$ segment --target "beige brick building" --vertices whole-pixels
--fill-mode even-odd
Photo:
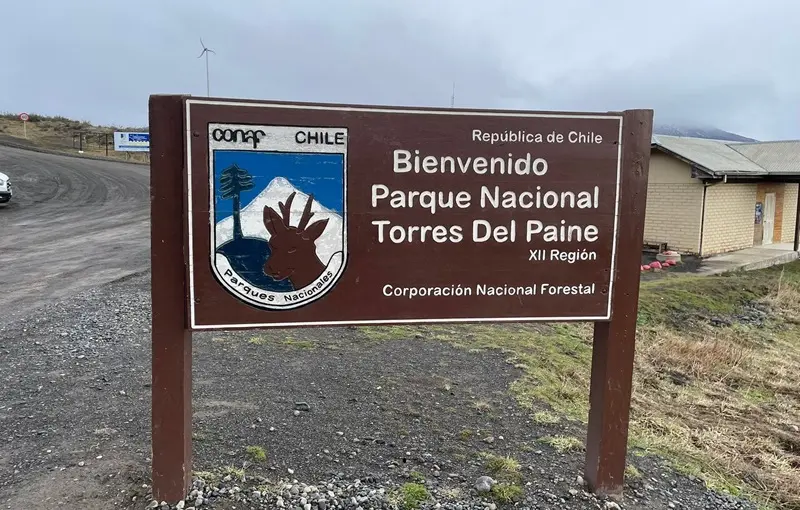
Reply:
[[[800,141],[742,143],[658,135],[653,137],[650,165],[644,239],[646,244],[666,244],[668,248],[687,254],[707,256],[759,245],[790,243],[795,244],[798,234],[800,166]]]

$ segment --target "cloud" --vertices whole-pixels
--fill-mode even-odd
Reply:
[[[794,25],[800,16],[800,2],[775,0],[733,3],[721,0],[657,2],[575,0],[560,2],[449,0],[319,0],[287,1],[141,0],[135,3],[82,0],[79,4],[54,0],[27,0],[3,9],[6,20],[0,41],[5,52],[4,80],[0,81],[0,109],[34,111],[126,125],[145,125],[147,98],[151,93],[188,93],[205,96],[205,69],[200,54],[199,36],[217,53],[210,56],[211,95],[268,99],[408,105],[448,105],[455,81],[456,106],[581,110],[608,110],[642,107],[655,109],[657,121],[711,125],[758,138],[800,138],[800,68],[794,63],[800,51],[800,38]]]

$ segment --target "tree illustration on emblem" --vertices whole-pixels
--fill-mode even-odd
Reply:
[[[254,184],[252,175],[245,169],[241,168],[237,165],[233,164],[221,172],[220,180],[222,199],[232,199],[233,203],[233,240],[243,239],[243,235],[240,216],[241,208],[241,193],[253,189]]]

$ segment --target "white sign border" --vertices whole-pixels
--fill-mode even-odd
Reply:
[[[185,126],[187,187],[186,192],[186,210],[188,221],[188,261],[190,328],[196,330],[274,328],[323,326],[350,326],[373,325],[413,324],[547,322],[586,322],[610,320],[616,267],[616,253],[618,241],[619,207],[622,158],[622,145],[623,115],[584,115],[580,114],[476,111],[408,109],[359,106],[309,105],[191,99],[186,99],[185,104]],[[193,104],[233,107],[295,109],[300,110],[317,110],[393,114],[412,114],[468,116],[585,119],[619,120],[619,135],[617,157],[613,235],[610,276],[606,314],[602,316],[469,318],[407,319],[379,320],[328,321],[271,323],[205,324],[199,325],[196,320],[195,299],[194,251],[192,203],[192,155],[191,108]]]

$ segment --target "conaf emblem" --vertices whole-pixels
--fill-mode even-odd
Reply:
[[[320,299],[333,288],[343,273],[347,256],[346,205],[347,128],[306,128],[282,126],[256,126],[211,124],[209,128],[211,191],[210,213],[212,246],[211,263],[217,280],[236,297],[254,306],[265,309],[282,310],[297,308]],[[223,135],[227,133],[245,134],[249,132],[258,133],[257,137]],[[307,140],[334,140],[338,143],[307,143]]]

